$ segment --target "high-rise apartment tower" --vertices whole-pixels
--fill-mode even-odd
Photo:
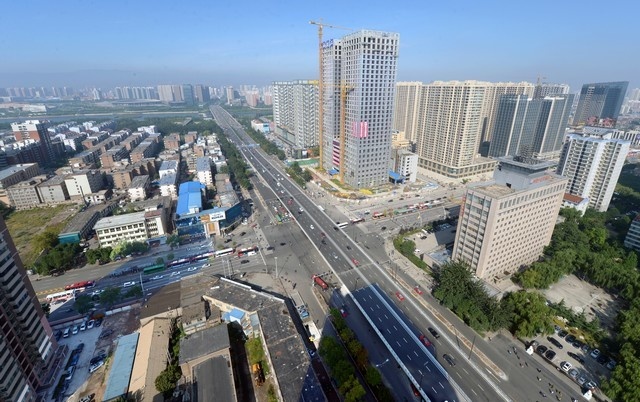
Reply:
[[[613,82],[584,84],[581,90],[577,108],[572,124],[573,126],[586,125],[594,125],[603,124],[603,121],[610,120],[610,125],[614,125],[618,117],[629,84],[626,80],[622,82]]]
[[[304,148],[317,146],[319,137],[319,120],[318,111],[319,107],[318,84],[317,80],[297,80],[295,81],[279,81],[273,82],[272,94],[273,98],[273,112],[277,135],[284,137],[290,142],[294,142],[297,148]]]
[[[37,390],[45,380],[50,378],[49,366],[57,346],[53,338],[51,329],[29,280],[3,218],[0,218],[0,401],[35,401],[37,397]]]
[[[570,134],[563,147],[557,173],[568,178],[567,193],[589,199],[589,207],[593,208],[600,212],[604,212],[607,210],[620,174],[630,147],[630,141],[613,138],[611,132],[590,135]]]
[[[346,35],[341,40],[331,40],[323,43],[323,69],[324,89],[322,103],[324,115],[322,139],[323,143],[323,166],[327,169],[339,172],[345,183],[355,188],[375,186],[387,183],[389,179],[389,172],[388,168],[391,149],[394,101],[395,97],[399,34],[379,31],[363,30]],[[341,134],[343,134],[344,148],[341,142]]]

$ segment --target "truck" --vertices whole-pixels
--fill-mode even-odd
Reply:
[[[328,285],[327,284],[321,277],[317,275],[313,275],[312,279],[314,280],[315,284],[316,284],[322,288],[322,290],[326,290],[328,289]]]

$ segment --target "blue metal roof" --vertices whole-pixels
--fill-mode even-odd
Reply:
[[[131,375],[138,341],[139,333],[133,333],[121,337],[118,341],[107,383],[106,389],[102,401],[109,401],[119,397],[119,396],[127,394]]]
[[[334,175],[338,174],[340,172],[337,169],[333,168],[329,170],[328,173],[333,176]]]
[[[201,211],[202,207],[202,202],[201,189],[205,189],[205,185],[197,181],[183,182],[179,187],[177,208],[175,212],[179,215],[189,214],[190,210],[196,208]]]
[[[404,177],[400,174],[393,171],[389,170],[389,176],[395,181],[400,181],[404,180]]]

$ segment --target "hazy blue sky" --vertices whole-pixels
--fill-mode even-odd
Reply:
[[[267,84],[273,80],[312,78],[317,77],[317,29],[307,22],[322,17],[326,23],[358,29],[376,29],[400,32],[399,80],[429,81],[458,79],[534,81],[539,74],[547,77],[547,81],[569,83],[575,91],[583,82],[630,80],[632,87],[640,85],[639,2],[632,0],[589,1],[543,0],[462,1],[294,0],[259,1],[93,0],[26,0],[4,2],[0,10],[0,86],[79,85],[111,86],[190,82],[214,85]],[[326,28],[325,39],[340,37],[349,31]]]

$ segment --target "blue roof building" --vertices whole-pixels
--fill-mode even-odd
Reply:
[[[112,367],[110,371],[105,392],[102,401],[110,401],[127,394],[136,351],[137,347],[139,334],[138,332],[123,336],[118,340],[116,349],[113,360]]]
[[[176,209],[176,214],[180,216],[182,215],[198,213],[202,210],[202,191],[205,187],[205,185],[199,182],[193,181],[181,183],[179,187],[177,208]]]

